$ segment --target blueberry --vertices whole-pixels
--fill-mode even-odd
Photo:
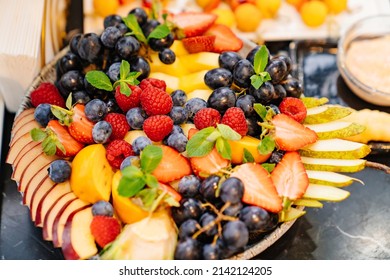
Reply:
[[[168,65],[174,63],[176,59],[176,55],[175,54],[172,50],[168,48],[165,48],[160,51],[159,51],[158,55],[161,62]]]
[[[93,99],[85,105],[85,112],[86,116],[90,121],[95,122],[102,120],[105,116],[107,112],[107,107],[105,102],[99,99]]]
[[[131,36],[124,36],[126,37],[121,37],[117,42],[115,48],[117,53],[124,59],[128,60],[137,55],[140,49],[140,45],[139,41],[135,38]]]
[[[233,71],[233,81],[235,85],[241,88],[247,88],[250,86],[251,82],[250,77],[255,74],[254,69],[252,64],[249,60],[243,59],[242,59],[235,64]]]
[[[238,97],[238,98],[236,101],[236,107],[238,107],[242,109],[246,117],[254,117],[256,116],[256,112],[254,110],[253,106],[255,102],[256,102],[254,97],[252,95],[246,94]]]
[[[216,89],[220,87],[229,87],[232,85],[233,79],[232,73],[231,71],[224,68],[217,68],[207,71],[204,77],[204,81],[207,86],[212,89]]]
[[[79,41],[77,47],[78,53],[80,57],[84,60],[89,62],[90,63],[94,63],[98,61],[100,59],[104,49],[104,47],[102,44],[98,35],[94,33],[87,33],[82,36]]]
[[[187,110],[188,114],[188,119],[191,120],[192,120],[194,116],[199,110],[207,107],[207,102],[201,98],[195,97],[196,98],[192,98],[185,103],[185,105],[184,105]]]
[[[117,103],[115,99],[113,98],[109,98],[111,99],[108,99],[106,103],[107,109],[107,113],[120,113],[122,112]]]
[[[100,38],[102,43],[106,48],[113,49],[116,45],[117,42],[122,35],[121,31],[115,26],[110,26],[103,30]]]
[[[167,145],[175,149],[179,152],[181,153],[185,151],[186,150],[186,146],[188,142],[188,139],[184,134],[180,133],[172,133],[167,137],[166,141]]]
[[[241,211],[239,215],[239,219],[244,222],[247,227],[249,231],[258,230],[264,230],[268,225],[270,220],[270,216],[268,212],[262,208],[255,206],[245,206]]]
[[[126,118],[128,123],[132,129],[142,129],[144,121],[145,121],[146,117],[147,117],[145,112],[140,108],[138,107],[137,107],[130,109],[126,114]]]
[[[121,23],[123,23],[122,17],[118,15],[114,14],[113,15],[109,15],[105,17],[103,22],[104,28],[106,28],[110,26],[116,26]]]
[[[199,190],[201,182],[199,178],[200,177],[198,177],[194,175],[188,175],[180,179],[178,186],[178,192],[184,196],[182,197],[195,197],[199,192]]]
[[[49,121],[54,118],[54,117],[51,111],[51,105],[46,103],[41,103],[35,108],[34,115],[35,120],[43,127],[46,127]]]
[[[132,14],[136,17],[137,21],[140,26],[144,25],[147,21],[148,17],[146,12],[143,8],[137,7],[133,9],[127,14]]]
[[[233,177],[231,177],[222,182],[220,190],[220,196],[223,202],[229,202],[233,204],[239,203],[241,200],[243,196],[244,190],[244,186],[241,180],[237,178]]]
[[[54,160],[50,165],[48,169],[48,174],[50,178],[53,182],[58,183],[64,182],[69,179],[71,172],[71,166],[68,161],[60,159],[58,160]]]
[[[133,141],[132,145],[133,151],[136,155],[140,155],[141,151],[147,146],[152,144],[152,142],[148,137],[144,136],[139,136]]]
[[[119,78],[120,72],[120,68],[121,62],[115,62],[111,64],[108,69],[107,74],[112,82],[116,82]]]
[[[180,128],[182,127],[178,125],[174,125],[172,130],[171,133],[172,134],[181,133],[179,134],[184,134],[184,132],[182,128]]]
[[[140,165],[140,158],[137,156],[127,156],[122,162],[120,166],[120,169],[121,171],[125,168],[129,166],[134,166],[139,167]]]
[[[148,43],[151,49],[155,51],[161,51],[164,49],[168,48],[172,45],[174,41],[174,37],[172,33],[170,33],[165,37],[160,39],[154,38],[150,38]]]
[[[85,90],[81,90],[73,92],[72,93],[72,105],[79,103],[81,104],[85,104],[87,103],[91,100],[88,94]]]
[[[111,124],[105,121],[98,121],[94,126],[92,132],[93,139],[95,143],[99,143],[102,144],[107,143],[112,133],[112,128]]]
[[[233,71],[233,69],[236,63],[242,59],[242,58],[238,53],[230,51],[225,51],[220,54],[218,60],[220,68],[221,67],[226,69],[230,71]]]
[[[223,87],[215,89],[209,97],[207,103],[208,103],[208,107],[210,107],[217,110],[218,111],[222,114],[229,108],[235,106],[236,100],[236,95],[234,91],[228,87]]]
[[[222,237],[226,245],[227,244],[229,248],[237,249],[242,248],[248,243],[249,237],[249,233],[245,223],[239,220],[235,220],[237,221],[230,221],[226,223],[223,227],[222,233]]]
[[[182,124],[186,122],[188,118],[188,113],[186,108],[179,106],[173,106],[170,112],[169,111],[169,115],[173,121],[175,125],[177,125]]]
[[[174,259],[179,260],[197,260],[201,259],[202,252],[202,248],[200,242],[194,239],[190,238],[185,238],[184,240],[180,240],[177,245],[175,251],[174,255]]]
[[[148,77],[151,71],[150,66],[147,60],[140,56],[133,58],[130,61],[131,70],[136,72],[140,72],[140,76],[138,78],[139,82],[140,81]]]
[[[114,209],[111,203],[104,200],[99,200],[92,205],[92,215],[95,216],[105,216],[112,217],[114,214]]]
[[[179,90],[175,90],[171,93],[171,97],[173,102],[173,106],[184,106],[187,100],[187,96],[185,92],[183,90],[177,89]]]

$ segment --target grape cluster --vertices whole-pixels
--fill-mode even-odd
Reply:
[[[180,203],[180,207],[176,207],[172,208],[172,216],[179,229],[179,240],[175,252],[175,259],[187,260],[190,259],[209,259],[214,260],[228,258],[237,253],[243,251],[250,241],[249,236],[254,233],[265,233],[273,229],[278,223],[277,215],[269,212],[259,207],[248,205],[242,202],[242,198],[244,191],[244,187],[242,182],[239,178],[231,177],[227,178],[216,175],[212,175],[202,180],[198,177],[194,175],[184,176],[179,182],[178,190],[184,197]]]

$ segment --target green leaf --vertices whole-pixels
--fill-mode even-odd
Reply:
[[[250,78],[251,82],[251,84],[255,89],[259,89],[264,82],[262,78],[260,76],[256,75],[252,75]]]
[[[128,97],[130,96],[132,92],[130,88],[127,84],[128,83],[122,82],[119,83],[120,87],[120,91],[122,95],[123,94]]]
[[[158,188],[159,184],[158,180],[157,179],[154,175],[150,174],[146,174],[145,177],[145,182],[149,187],[154,188]]]
[[[70,124],[69,115],[63,108],[56,106],[52,105],[51,107],[51,111],[54,116],[63,124],[68,125]]]
[[[271,77],[269,73],[265,71],[260,73],[259,74],[259,75],[262,79],[263,83],[264,82],[271,80]]]
[[[154,171],[157,167],[161,161],[163,156],[163,152],[161,147],[153,145],[149,145],[145,147],[141,153],[140,157],[141,163],[141,169],[146,173],[150,173]]]
[[[54,142],[54,143],[56,147],[57,148],[64,154],[66,154],[66,151],[64,145],[58,140]]]
[[[260,154],[264,155],[267,154],[271,153],[275,148],[275,141],[269,136],[265,136],[262,140],[260,144],[259,144],[257,148]]]
[[[198,132],[187,142],[186,149],[187,153],[189,157],[201,157],[207,155],[213,149],[215,142],[211,142],[206,139],[215,131],[215,127],[209,127],[203,129]]]
[[[267,163],[262,163],[264,164],[260,164],[270,173],[271,173],[275,167],[275,164]]]
[[[231,160],[231,148],[228,142],[228,141],[221,137],[216,140],[216,148],[218,152],[222,157],[226,159]]]
[[[234,130],[229,126],[224,124],[217,124],[217,129],[220,133],[223,138],[227,140],[236,141],[241,139],[241,135]]]
[[[146,44],[147,44],[147,39],[146,39],[140,26],[135,15],[133,14],[129,14],[127,17],[123,18],[123,20],[126,26],[132,31],[132,35],[133,35],[140,41]]]
[[[141,72],[130,72],[127,76],[125,80],[122,80],[125,82],[131,85],[138,85],[140,83],[137,79],[141,74]]]
[[[253,155],[245,148],[244,147],[243,154],[243,162],[245,163],[249,163],[247,162],[251,163],[255,161]]]
[[[130,72],[130,65],[128,61],[124,60],[122,60],[120,66],[120,78],[121,80],[126,79],[128,75]]]
[[[56,144],[54,143],[52,138],[48,137],[44,139],[42,143],[42,148],[45,154],[49,156],[51,156],[55,154],[56,152]]]
[[[267,110],[265,106],[259,103],[255,103],[253,106],[254,109],[257,114],[264,120],[267,114]]]
[[[160,39],[164,38],[170,34],[170,30],[166,24],[162,24],[162,25],[157,26],[149,35],[147,39],[149,41],[151,38]]]
[[[66,107],[67,108],[70,110],[72,107],[72,94],[69,94],[67,99],[66,101],[66,105],[65,103]]]
[[[145,188],[139,192],[137,196],[141,199],[145,208],[150,208],[153,204],[157,196],[157,189],[155,188]]]
[[[118,194],[124,197],[132,197],[141,191],[145,186],[145,182],[143,177],[133,177],[135,178],[122,177],[119,183],[118,188]]]
[[[214,129],[214,131],[208,136],[206,140],[210,142],[214,142],[219,138],[221,137],[221,133],[218,130]]]
[[[87,72],[86,76],[85,76],[87,80],[93,87],[103,90],[108,91],[112,91],[113,89],[112,83],[111,83],[110,79],[104,72],[96,70],[92,70],[92,71]]]
[[[39,142],[43,140],[47,137],[47,133],[44,131],[38,128],[35,128],[30,131],[30,135],[33,141],[35,141]]]
[[[254,70],[256,74],[263,72],[268,62],[268,52],[266,48],[266,46],[262,45],[256,53],[254,57]]]

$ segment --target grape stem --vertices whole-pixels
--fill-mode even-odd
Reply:
[[[387,173],[388,174],[390,174],[390,167],[384,164],[379,163],[375,162],[367,161],[366,162],[365,166],[368,167],[370,167],[381,170]]]

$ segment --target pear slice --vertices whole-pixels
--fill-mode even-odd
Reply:
[[[343,107],[338,105],[323,105],[317,107],[311,108],[307,110],[307,115],[304,121],[305,124],[316,124],[329,122],[341,119],[349,115],[353,112],[353,110],[347,107]]]
[[[350,194],[348,191],[335,187],[325,185],[313,184],[309,184],[309,185],[303,197],[303,198],[333,202],[338,202],[343,200],[347,198]]]
[[[306,125],[305,126],[311,129],[317,133],[319,139],[345,138],[347,137],[356,135],[362,133],[366,128],[365,126],[355,123],[351,122],[339,121],[335,121],[331,122],[318,124]]]
[[[314,158],[302,156],[301,159],[304,165],[306,170],[330,171],[335,172],[344,172],[348,173],[357,172],[363,170],[365,166],[367,160],[359,159],[334,159]]]
[[[329,102],[329,99],[325,97],[318,98],[316,97],[302,97],[301,99],[307,109],[320,106],[325,104]]]
[[[324,140],[319,140],[312,144],[306,146],[299,151],[300,155],[303,156],[318,158],[323,158],[346,159],[358,159],[363,158],[369,154],[371,150],[368,145],[347,140],[337,139],[326,139]]]
[[[302,216],[307,212],[293,207],[288,208],[290,209],[281,212],[279,217],[279,221],[282,222],[286,222],[294,220]]]
[[[298,199],[293,202],[294,205],[299,206],[309,207],[318,208],[322,208],[323,206],[323,205],[320,201],[311,199],[307,199],[301,198],[302,199]]]
[[[309,180],[310,183],[326,185],[328,185],[336,187],[345,187],[350,185],[355,181],[359,182],[364,185],[364,184],[361,180],[345,175],[334,172],[326,171],[324,171],[306,170]]]

